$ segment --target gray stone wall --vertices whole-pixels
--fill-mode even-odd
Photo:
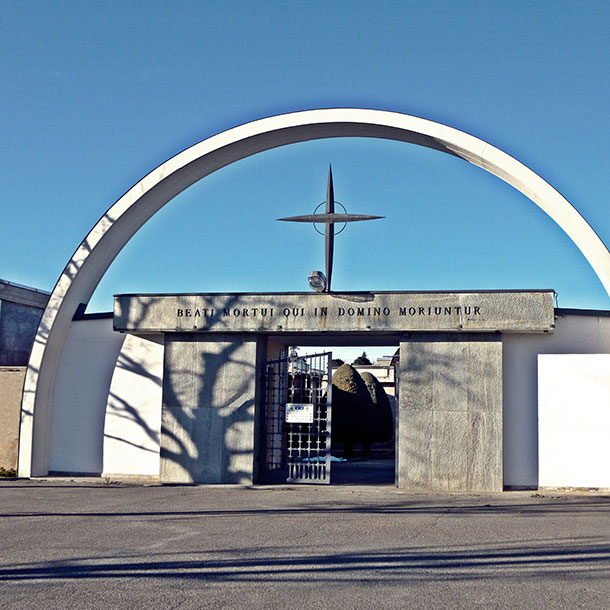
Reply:
[[[399,372],[399,417],[397,465],[399,487],[411,490],[468,491],[501,491],[503,484],[502,458],[502,342],[500,333],[468,333],[460,334],[438,333],[410,334],[401,344]]]
[[[31,349],[43,311],[41,308],[5,301],[0,301],[0,366],[27,366]]]
[[[27,366],[31,349],[40,320],[49,298],[49,294],[35,289],[22,286],[0,279],[0,366]]]
[[[257,358],[261,358],[259,340],[251,335],[236,334],[205,336],[190,334],[172,333],[165,336],[162,419],[161,428],[160,477],[162,481],[226,484],[230,483],[251,484],[255,477],[255,409],[258,387],[256,373]]]
[[[434,293],[392,292],[340,293],[320,294],[314,293],[123,295],[115,295],[114,314],[115,330],[147,332],[269,332],[273,333],[347,331],[353,332],[432,331],[448,331],[465,332],[479,331],[552,332],[554,325],[554,291],[450,292]]]

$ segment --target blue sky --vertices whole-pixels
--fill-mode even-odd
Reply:
[[[333,2],[65,2],[2,1],[0,42],[2,137],[0,277],[50,291],[73,251],[105,210],[146,173],[184,148],[225,129],[265,116],[318,107],[365,107],[398,111],[438,121],[476,135],[513,155],[551,183],[584,215],[606,244],[610,244],[610,158],[608,154],[610,83],[610,5],[607,1]],[[456,158],[406,144],[362,139],[344,139],[294,145],[261,154],[216,172],[176,198],[143,227],[112,265],[90,303],[89,311],[111,310],[113,292],[306,291],[308,271],[323,268],[323,240],[309,226],[274,222],[280,216],[310,213],[325,197],[328,164],[333,164],[336,198],[352,212],[383,215],[387,219],[352,225],[337,239],[333,286],[336,290],[395,290],[555,288],[560,306],[610,309],[610,301],[585,259],[557,226],[521,194],[489,174]]]

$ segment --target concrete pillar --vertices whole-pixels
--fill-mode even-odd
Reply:
[[[502,445],[502,341],[500,333],[410,333],[400,345],[399,384],[399,421],[397,435],[397,483],[399,487],[411,490],[468,491],[499,491],[503,490]]]
[[[202,336],[197,334],[173,333],[165,335],[165,341],[160,463],[160,477],[162,481],[219,484],[237,483],[250,485],[255,477],[255,409],[257,393],[257,357],[261,359],[260,340],[253,334],[218,334]]]

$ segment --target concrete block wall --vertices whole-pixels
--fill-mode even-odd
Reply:
[[[105,464],[113,464],[109,471],[126,474],[153,473],[158,463],[158,443],[152,451],[148,445],[140,449],[133,447],[122,457],[116,448],[121,445],[125,450],[131,437],[130,427],[135,425],[133,421],[117,418],[110,433],[126,440],[109,444],[104,437],[104,426],[108,421],[109,388],[114,384],[118,354],[122,350],[124,336],[112,332],[112,319],[75,321],[58,380],[52,426],[52,442],[50,462],[57,469],[81,472],[106,469]],[[542,439],[547,430],[545,420],[538,421],[538,403],[555,404],[545,398],[550,387],[539,384],[538,358],[540,354],[610,354],[610,317],[602,315],[577,315],[559,314],[555,333],[543,335],[504,335],[503,340],[503,458],[504,484],[509,487],[536,487],[547,479],[539,479],[539,473],[556,471],[562,454]],[[151,424],[161,418],[161,388],[159,384],[147,385],[150,378],[159,374],[135,348],[128,356],[142,367],[147,399],[138,391],[140,381],[120,384],[120,391],[109,390],[133,406],[135,417],[142,417]],[[592,463],[579,462],[582,472],[590,471],[597,461],[605,459],[604,448],[597,442],[587,448],[598,453],[587,453]],[[558,486],[574,484],[575,478],[554,478]],[[13,417],[18,418],[18,404]],[[158,405],[150,411],[152,402]]]
[[[12,367],[0,366],[0,466],[8,470],[17,468],[20,409],[26,367]]]
[[[0,279],[0,366],[27,366],[31,349],[43,311],[48,301],[49,294],[35,289],[10,283]]]

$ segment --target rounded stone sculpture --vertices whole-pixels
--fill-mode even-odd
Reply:
[[[392,411],[389,399],[382,385],[376,377],[369,372],[363,372],[361,376],[370,395],[373,407],[373,418],[375,421],[376,436],[374,442],[382,443],[391,440],[393,436],[394,424]]]
[[[375,431],[371,429],[371,421],[370,416],[374,408],[372,404],[370,394],[360,374],[350,364],[342,364],[333,374],[332,383],[333,387],[332,402],[332,439],[334,443],[341,442],[344,447],[344,454],[348,456],[352,454],[354,443],[361,443],[367,448],[374,440]]]

